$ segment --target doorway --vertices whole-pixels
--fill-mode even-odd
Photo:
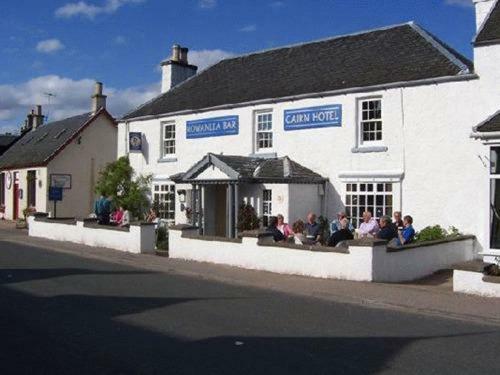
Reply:
[[[20,197],[19,184],[19,172],[14,172],[13,175],[13,220],[17,220],[19,217],[19,201]]]
[[[27,193],[28,207],[36,207],[36,171],[34,170],[29,170],[27,174]]]
[[[227,185],[214,185],[214,208],[215,230],[215,235],[218,236],[225,237],[227,233],[226,234],[227,211],[227,206],[226,193]]]

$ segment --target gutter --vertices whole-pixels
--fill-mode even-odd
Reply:
[[[173,116],[200,113],[217,110],[238,108],[248,106],[299,100],[310,98],[321,98],[327,96],[332,96],[346,94],[385,90],[403,87],[414,87],[424,85],[438,84],[452,82],[458,82],[472,80],[480,78],[477,74],[465,74],[424,79],[412,81],[405,81],[362,87],[358,87],[328,91],[323,92],[302,94],[277,98],[270,98],[244,102],[231,104],[226,104],[194,110],[192,109],[170,112],[154,115],[147,115],[124,119],[118,122],[125,122],[155,119],[163,117],[171,117]]]
[[[488,132],[479,132],[475,131],[470,134],[470,138],[477,139],[491,139],[498,138],[500,141],[500,131]]]

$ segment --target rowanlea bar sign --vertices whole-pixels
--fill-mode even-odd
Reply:
[[[186,122],[186,138],[189,139],[233,135],[237,135],[239,132],[239,116],[226,116],[224,117],[219,117],[189,121]]]
[[[342,105],[338,104],[333,105],[312,107],[289,110],[284,110],[284,128],[286,131],[293,130],[297,130],[313,128],[332,127],[340,127],[342,122]]]

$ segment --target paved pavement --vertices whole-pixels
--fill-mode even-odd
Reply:
[[[348,303],[333,294],[326,295],[316,288],[310,291],[313,296],[304,295],[307,288],[325,283],[335,290],[339,282],[323,280],[310,284],[310,279],[289,277],[256,272],[250,273],[218,266],[220,281],[210,274],[202,276],[196,265],[149,256],[133,256],[105,250],[29,239],[20,232],[0,230],[0,374],[85,374],[89,373],[138,374],[239,374],[426,373],[499,373],[500,328],[492,320],[480,325],[466,316],[450,319],[428,311],[424,314],[409,313],[410,309],[366,303],[366,307],[354,298]],[[275,286],[271,289],[245,285],[231,285],[229,279],[243,274],[241,283],[251,284],[253,278]],[[429,285],[376,285],[381,288],[399,287],[409,291],[427,292]],[[352,295],[373,284],[353,283],[359,287],[350,290]],[[446,287],[438,287],[440,295],[447,296]],[[296,293],[283,292],[295,285]],[[133,259],[140,267],[126,264]],[[477,299],[486,303],[491,300]]]

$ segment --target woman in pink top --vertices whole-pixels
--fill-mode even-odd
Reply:
[[[119,209],[114,212],[113,217],[113,222],[117,225],[121,225],[123,218],[124,211],[122,207],[120,205]]]
[[[278,214],[277,217],[277,228],[282,234],[283,232],[284,237],[287,238],[294,235],[292,234],[294,234],[292,230],[288,224],[284,222],[284,217],[282,214]]]

